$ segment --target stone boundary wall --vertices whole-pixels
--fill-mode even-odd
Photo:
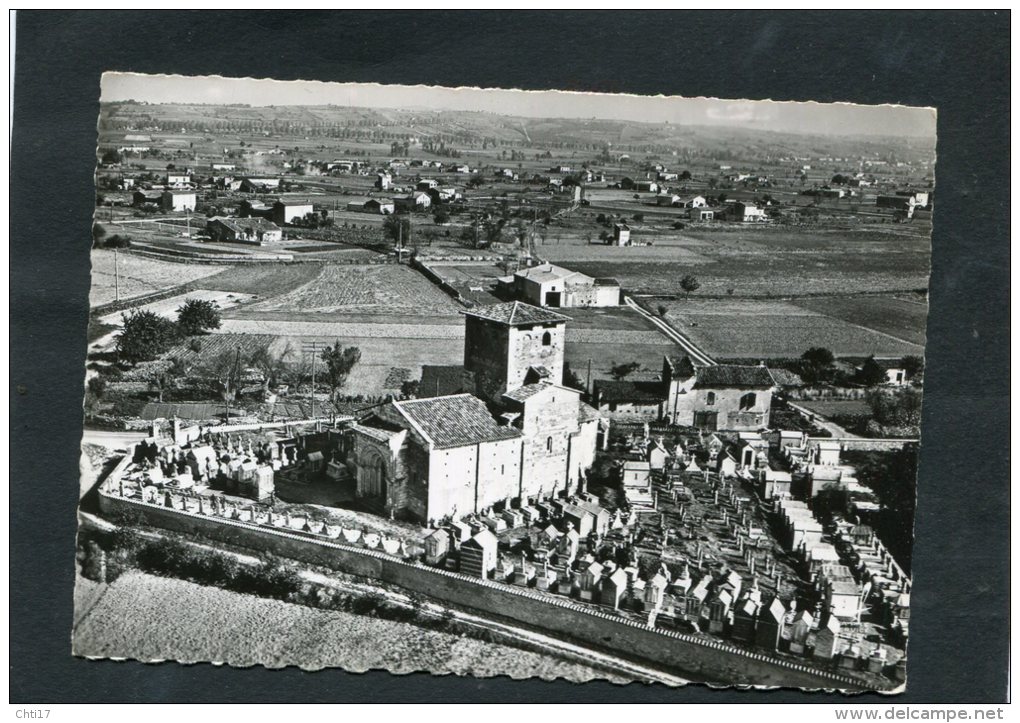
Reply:
[[[855,678],[735,646],[674,631],[659,629],[613,614],[583,607],[565,598],[559,598],[531,590],[406,561],[386,553],[245,522],[208,517],[107,494],[98,489],[99,507],[105,515],[118,512],[140,515],[148,524],[182,533],[193,534],[258,551],[268,550],[279,555],[347,573],[381,580],[424,595],[504,618],[587,644],[659,664],[701,680],[737,685],[776,686],[863,690],[863,683]]]
[[[918,443],[920,439],[902,438],[829,437],[809,437],[809,442],[838,442],[843,450],[868,451],[892,451],[902,449],[905,445]]]
[[[459,303],[468,308],[475,306],[474,302],[464,298],[460,292],[443,279],[429,266],[417,259],[413,259],[410,263],[411,267],[417,270],[446,293]]]

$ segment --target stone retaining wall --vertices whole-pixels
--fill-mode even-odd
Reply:
[[[510,620],[579,642],[661,665],[699,680],[739,685],[774,686],[862,690],[862,682],[854,678],[717,641],[668,630],[660,630],[615,614],[580,606],[569,600],[519,587],[408,562],[383,552],[239,521],[208,517],[110,495],[99,489],[99,505],[104,514],[123,513],[138,515],[150,525],[195,535],[258,551],[266,550],[293,559],[391,583],[421,594]]]

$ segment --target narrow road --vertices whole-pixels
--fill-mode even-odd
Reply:
[[[626,304],[654,324],[665,336],[685,350],[695,363],[705,366],[713,366],[716,362],[690,340],[664,321],[647,311],[633,300],[629,295],[624,297]]]
[[[144,432],[116,431],[84,429],[82,443],[94,444],[102,446],[112,449],[125,449],[130,445],[146,438],[148,434]]]
[[[850,432],[839,425],[816,413],[787,399],[787,404],[793,409],[815,424],[829,432],[833,438],[839,438],[860,439],[860,436]]]

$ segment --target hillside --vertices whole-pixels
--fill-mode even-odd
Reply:
[[[724,127],[694,126],[601,119],[535,118],[508,116],[485,112],[382,109],[335,106],[270,106],[179,104],[149,104],[130,102],[103,103],[99,127],[112,140],[118,131],[189,132],[228,134],[310,135],[380,142],[415,139],[458,144],[466,148],[495,146],[540,149],[601,150],[608,147],[615,152],[637,152],[702,156],[724,160],[765,160],[788,156],[875,156],[905,160],[931,160],[934,149],[932,141],[917,138],[805,135]]]

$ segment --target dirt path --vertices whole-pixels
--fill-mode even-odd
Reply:
[[[860,436],[850,432],[839,425],[816,413],[791,401],[787,400],[788,405],[807,419],[830,433],[832,437],[839,438],[860,439]]]

